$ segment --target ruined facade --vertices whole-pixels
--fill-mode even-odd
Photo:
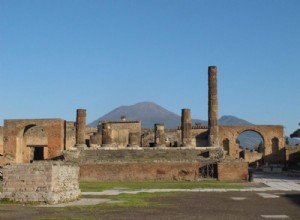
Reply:
[[[28,163],[34,160],[41,160],[53,158],[60,156],[62,151],[65,146],[65,136],[64,132],[65,124],[64,120],[58,119],[38,119],[34,120],[4,120],[3,139],[3,146],[4,144],[3,153],[5,155],[11,155],[14,159],[16,163]]]
[[[283,126],[275,125],[226,126],[218,124],[218,114],[217,69],[216,65],[208,67],[208,126],[198,124],[192,125],[191,109],[182,108],[181,123],[178,129],[168,129],[162,124],[158,122],[150,129],[141,129],[141,121],[127,121],[125,117],[118,121],[103,121],[96,127],[86,127],[86,109],[77,109],[76,122],[69,122],[59,119],[19,120],[5,120],[3,129],[0,126],[0,154],[8,155],[17,163],[28,163],[34,160],[52,159],[61,156],[64,150],[77,149],[99,149],[146,148],[150,147],[157,148],[205,148],[218,147],[224,149],[229,159],[239,159],[243,154],[243,158],[250,162],[260,159],[270,163],[284,162],[285,158],[283,151],[285,145],[284,132]],[[238,135],[246,131],[254,131],[260,134],[263,140],[263,146],[261,154],[252,155],[248,152],[243,153],[237,141]]]
[[[140,146],[141,126],[141,122],[139,121],[133,121],[121,120],[119,121],[103,121],[99,127],[98,125],[98,133],[102,134],[102,143],[97,143],[102,147],[115,147],[122,148],[130,146]]]

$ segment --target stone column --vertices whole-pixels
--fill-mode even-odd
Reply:
[[[165,128],[164,124],[156,124],[154,125],[155,141],[155,146],[160,147],[165,147]]]
[[[109,123],[102,123],[102,147],[111,147],[113,143],[112,138],[112,130]]]
[[[209,66],[208,69],[208,85],[209,89],[208,94],[208,120],[209,136],[208,140],[210,146],[219,146],[219,136],[218,115],[218,104],[217,83],[217,67],[215,66]]]
[[[182,109],[181,122],[181,132],[182,146],[191,146],[191,130],[192,126],[191,117],[191,110],[189,109]]]
[[[129,142],[128,147],[139,147],[140,141],[140,133],[138,132],[130,132],[129,135]]]
[[[92,148],[96,148],[100,147],[100,146],[102,142],[102,137],[101,133],[97,133],[99,132],[95,133],[90,137],[90,147]]]
[[[84,109],[77,109],[76,124],[76,147],[86,147],[85,139],[86,121],[86,110]]]

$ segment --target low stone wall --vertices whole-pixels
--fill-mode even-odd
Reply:
[[[225,161],[223,162],[219,162],[217,166],[218,174],[218,180],[248,180],[248,164],[247,162],[235,161]]]
[[[137,181],[150,180],[197,180],[199,177],[199,169],[201,166],[199,162],[171,162],[167,163],[113,163],[91,164],[80,164],[80,181],[118,181],[133,180]]]
[[[7,198],[15,201],[24,203],[35,202],[51,204],[55,204],[74,200],[78,199],[80,195],[79,182],[78,180],[79,176],[79,167],[58,162],[47,162],[37,162],[30,164],[19,164],[6,166],[3,170],[3,189],[2,198]]]
[[[100,164],[110,162],[114,163],[117,162],[129,163],[136,162],[183,162],[200,161],[207,160],[207,158],[214,157],[212,158],[221,157],[219,154],[220,148],[194,148],[190,149],[186,148],[173,148],[161,149],[154,147],[153,148],[125,149],[107,149],[103,148],[95,150],[71,151],[64,151],[64,157],[66,161],[74,162],[80,164]]]

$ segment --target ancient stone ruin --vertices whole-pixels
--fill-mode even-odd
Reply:
[[[177,129],[170,129],[160,122],[155,123],[154,127],[146,129],[141,128],[141,121],[131,121],[123,117],[119,120],[113,121],[100,121],[97,127],[86,127],[86,109],[77,109],[76,122],[71,122],[60,119],[10,119],[4,120],[4,126],[0,128],[0,165],[11,164],[24,164],[5,167],[4,176],[4,187],[5,195],[13,197],[21,202],[25,194],[20,193],[26,188],[31,189],[26,195],[33,201],[47,200],[46,202],[54,202],[63,200],[69,196],[62,195],[58,200],[54,195],[60,194],[63,181],[69,181],[61,177],[68,174],[68,165],[37,165],[36,161],[40,161],[58,159],[72,162],[80,167],[79,179],[84,180],[103,180],[130,179],[134,180],[157,179],[195,179],[207,177],[225,179],[237,178],[247,180],[247,162],[254,163],[258,161],[265,163],[285,164],[288,159],[285,146],[284,130],[282,125],[218,125],[217,66],[209,66],[208,71],[208,126],[199,123],[192,125],[192,111],[186,108],[182,108],[181,123]],[[260,153],[255,153],[241,150],[236,138],[245,131],[255,131],[262,137],[263,141]],[[41,179],[42,185],[36,184],[37,188],[24,186],[23,180],[30,174],[33,178]],[[72,181],[75,186],[70,188],[69,198],[75,200],[77,189]],[[47,184],[43,178],[49,178],[52,182]],[[57,172],[63,176],[57,176],[54,170],[59,169]],[[75,180],[76,167],[72,172]],[[45,177],[38,176],[45,171]],[[34,195],[34,192],[41,192],[40,195]]]
[[[76,200],[80,197],[79,180],[79,167],[73,165],[57,162],[33,162],[35,163],[9,165],[4,167],[3,172],[3,192],[1,196],[3,198],[11,199],[15,201],[25,203],[32,202],[53,204]]]

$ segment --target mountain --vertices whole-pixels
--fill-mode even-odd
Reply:
[[[134,105],[128,106],[121,106],[115,109],[103,116],[90,123],[89,126],[96,126],[99,121],[106,120],[120,120],[122,116],[126,116],[127,120],[140,120],[142,123],[142,128],[153,128],[155,123],[164,123],[167,128],[176,128],[181,125],[181,116],[178,115],[162,107],[155,103],[151,102],[141,102]],[[227,115],[229,116],[222,116],[219,120],[220,125],[251,125],[251,123],[237,117]],[[199,123],[204,124],[202,125],[207,125],[207,121],[202,120],[198,119],[192,119],[192,124]]]
[[[142,102],[134,105],[128,106],[121,106],[115,109],[103,116],[90,123],[89,126],[96,126],[99,121],[106,120],[120,120],[122,116],[126,116],[127,120],[140,120],[142,123],[142,128],[153,128],[155,123],[164,123],[166,128],[176,128],[181,125],[181,116],[178,115],[152,102]],[[195,119],[193,118],[192,123],[198,122],[207,123],[207,122]]]
[[[142,123],[142,127],[145,128],[151,128],[153,127],[155,123],[165,123],[166,127],[170,127],[170,122],[172,127],[175,126],[172,124],[177,123],[177,121],[179,116],[172,112],[171,112],[156,104],[151,102],[142,102],[134,105],[128,106],[121,106],[115,109],[103,116],[97,119],[90,124],[91,125],[97,125],[99,121],[106,120],[120,120],[122,116],[125,116],[127,120],[140,120]]]
[[[222,116],[219,120],[219,124],[222,125],[253,125],[253,124],[247,121],[234,116],[228,115],[224,116]]]
[[[126,116],[127,120],[140,120],[142,123],[142,128],[153,128],[155,123],[164,123],[166,128],[176,128],[181,125],[181,116],[178,115],[152,102],[142,102],[134,105],[128,106],[121,106],[115,109],[103,116],[97,119],[87,126],[96,126],[99,121],[106,120],[120,120],[122,116]],[[252,131],[247,131],[242,133],[239,137],[239,141],[241,145],[246,148],[253,148],[253,146],[258,146],[262,140],[261,136],[257,133]],[[234,116],[228,115],[220,117],[219,121],[219,125],[254,125],[247,121]],[[204,125],[207,125],[207,121],[196,119],[192,119],[193,126],[197,121]]]

